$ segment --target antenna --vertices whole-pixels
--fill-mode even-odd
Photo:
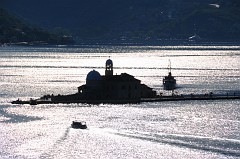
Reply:
[[[169,72],[171,72],[171,62],[169,58],[169,67],[168,65],[169,69]]]

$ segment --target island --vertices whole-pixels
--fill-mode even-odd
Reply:
[[[78,87],[78,91],[74,94],[60,95],[61,94],[55,95],[45,95],[37,99],[32,99],[25,101],[20,100],[12,101],[12,104],[28,104],[32,105],[43,104],[48,104],[71,103],[81,103],[98,104],[102,103],[119,104],[133,103],[150,102],[169,101],[192,100],[210,100],[233,99],[240,99],[240,94],[214,94],[211,92],[207,94],[194,94],[192,93],[188,94],[176,95],[173,93],[172,95],[164,96],[161,93],[157,95],[157,91],[150,87],[144,84],[142,84],[140,80],[131,75],[126,73],[122,73],[118,75],[113,75],[113,61],[110,59],[108,59],[105,64],[105,75],[101,75],[97,70],[93,70],[88,73],[86,77],[86,83]]]

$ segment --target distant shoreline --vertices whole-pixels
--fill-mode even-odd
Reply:
[[[183,39],[175,40],[167,40],[169,39],[164,40],[158,39],[160,40],[76,40],[76,44],[85,45],[116,45],[120,46],[124,45],[129,46],[187,46],[210,46],[219,45],[217,46],[226,45],[233,46],[240,45],[240,42],[238,41],[213,41],[207,40],[191,41]]]
[[[67,47],[86,46],[90,45],[91,46],[97,45],[110,46],[240,46],[240,42],[238,41],[198,41],[178,40],[152,40],[146,41],[138,40],[132,41],[134,40],[128,40],[124,41],[120,40],[81,40],[73,44],[52,44],[40,42],[25,42],[9,43],[5,43],[0,45],[3,46],[38,46],[40,47],[45,46],[62,47],[66,46]]]

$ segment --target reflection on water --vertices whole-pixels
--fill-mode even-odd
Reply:
[[[77,92],[77,87],[85,83],[87,73],[93,69],[97,70],[103,75],[105,62],[110,56],[114,64],[114,74],[125,72],[131,74],[159,92],[170,94],[162,89],[162,79],[167,73],[168,61],[171,60],[172,66],[172,74],[176,77],[178,85],[177,94],[214,92],[228,93],[239,92],[240,88],[240,55],[239,46],[128,46],[91,46],[79,47],[5,47],[0,50],[0,147],[0,158],[112,158],[174,158],[178,159],[195,158],[240,158],[240,135],[239,131],[240,123],[240,100],[226,101],[197,101],[163,102],[117,105],[102,104],[98,105],[74,104],[39,105],[35,106],[25,105],[12,105],[8,103],[18,98],[27,99],[41,96],[45,94],[65,94]],[[79,130],[71,129],[70,126],[73,120],[82,120],[87,122],[89,130]]]
[[[0,123],[14,123],[29,122],[36,120],[40,120],[43,118],[36,117],[32,117],[27,115],[15,114],[7,112],[6,108],[7,109],[11,109],[11,107],[7,106],[1,106],[0,111],[0,115],[3,119],[4,117],[4,120],[0,120]]]

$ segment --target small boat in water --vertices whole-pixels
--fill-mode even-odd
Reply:
[[[30,105],[37,105],[37,100],[31,99],[30,100]]]
[[[171,62],[169,61],[170,62],[169,65],[169,73],[167,77],[166,75],[163,79],[163,84],[164,90],[172,90],[176,89],[176,79],[175,79],[173,75],[172,77],[171,70]]]
[[[86,122],[73,121],[71,125],[72,128],[79,129],[86,129],[87,127]]]

